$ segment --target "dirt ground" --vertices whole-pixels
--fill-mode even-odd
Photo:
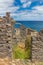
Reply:
[[[30,61],[26,61],[18,59],[12,60],[12,61],[7,58],[1,59],[0,57],[0,65],[43,65],[43,62],[37,62],[31,63]]]

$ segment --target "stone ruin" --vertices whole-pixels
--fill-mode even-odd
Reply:
[[[8,12],[7,11],[6,16],[2,17],[0,17],[0,58],[4,58],[7,57],[11,58],[12,50],[12,23],[13,19],[11,18],[10,17],[10,13]]]
[[[40,61],[41,62],[42,61],[43,63],[43,32],[42,31],[39,33],[34,33],[37,34],[32,36],[32,40],[31,47],[32,45],[31,49],[32,55],[31,53],[32,57],[32,61]]]
[[[17,26],[19,24],[20,25],[18,29],[18,27],[14,27],[14,31],[13,40],[13,44],[15,44],[16,46],[16,43],[19,47],[20,46],[24,47],[25,46],[26,34],[26,30],[25,26],[21,25],[23,24],[15,23]]]
[[[16,40],[15,39],[16,44],[18,41],[23,42],[24,39],[24,45],[25,43],[26,37],[29,35],[31,35],[31,44],[30,42],[31,46],[31,49],[30,47],[31,53],[31,59],[29,60],[34,61],[43,61],[43,31],[39,32],[33,30],[28,28],[26,28],[22,25],[20,25],[20,28],[15,28],[16,32],[15,31],[16,35],[15,33],[14,37]]]
[[[6,14],[6,16],[3,17],[0,17],[0,58],[5,58],[5,57],[13,58],[11,57],[12,56],[12,43],[14,43],[14,42],[17,43],[19,40],[20,42],[22,41],[25,42],[25,39],[27,35],[31,35],[31,60],[34,61],[38,60],[38,61],[43,61],[43,31],[40,32],[40,33],[38,33],[29,29],[26,29],[23,25],[22,26],[20,26],[20,28],[15,28],[13,26],[14,23],[13,23],[13,19],[10,17],[10,13],[7,12]],[[14,33],[14,30],[16,30],[17,31],[17,33]],[[27,33],[27,30],[28,30],[28,33]],[[13,29],[14,28],[14,29]]]

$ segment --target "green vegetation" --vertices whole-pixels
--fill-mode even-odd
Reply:
[[[30,59],[30,50],[31,40],[31,36],[28,36],[24,44],[25,44],[25,48],[23,49],[18,46],[19,45],[14,45],[13,48],[13,58],[16,59]]]
[[[31,55],[31,49],[30,51],[31,47],[31,36],[29,35],[26,40],[25,43],[25,49],[26,55],[26,59],[30,59]]]
[[[18,59],[24,59],[25,57],[25,51],[20,48],[19,47],[14,45],[13,48],[13,58]]]

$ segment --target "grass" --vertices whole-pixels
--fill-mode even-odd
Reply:
[[[13,47],[13,58],[16,59],[30,59],[30,46],[31,40],[31,36],[28,36],[24,44],[25,44],[25,48],[23,49],[19,47],[19,46],[15,44]]]
[[[29,35],[26,40],[25,43],[25,49],[26,55],[26,59],[30,59],[31,55],[31,36]]]
[[[18,59],[24,59],[25,57],[25,51],[20,48],[19,47],[14,45],[13,48],[13,58]]]

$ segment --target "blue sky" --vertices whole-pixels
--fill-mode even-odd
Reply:
[[[6,15],[5,14],[7,11],[11,13],[11,17],[15,18],[13,19],[15,20],[17,20],[22,21],[20,20],[27,21],[32,20],[33,22],[33,20],[37,21],[35,20],[39,21],[43,21],[43,0],[0,0],[0,16]]]

